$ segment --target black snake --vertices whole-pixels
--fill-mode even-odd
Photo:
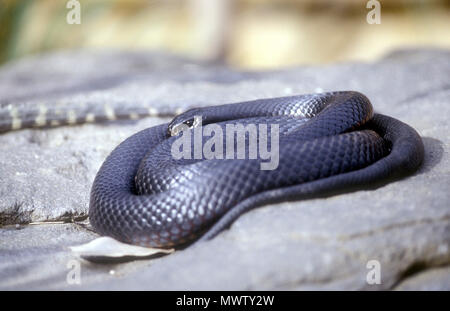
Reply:
[[[352,186],[364,185],[393,176],[411,173],[419,167],[423,159],[423,145],[420,137],[414,129],[404,123],[390,117],[374,113],[370,102],[362,93],[345,91],[267,99],[217,106],[191,109],[175,117],[171,122],[143,130],[126,139],[107,158],[97,174],[91,190],[89,218],[96,231],[127,243],[155,247],[170,247],[180,245],[198,238],[209,239],[225,228],[241,214],[253,207],[286,200],[300,199],[330,191],[346,189]],[[261,170],[261,159],[173,159],[170,147],[181,134],[173,135],[179,124],[184,124],[195,128],[194,116],[201,116],[204,130],[214,123],[223,129],[229,124],[277,124],[279,128],[279,163],[275,170]],[[250,145],[248,136],[245,147]]]

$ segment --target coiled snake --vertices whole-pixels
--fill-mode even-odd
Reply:
[[[152,247],[170,247],[180,245],[198,238],[209,239],[225,228],[241,214],[254,207],[279,201],[305,198],[332,190],[340,190],[381,180],[391,176],[407,174],[417,169],[423,160],[423,144],[417,132],[409,126],[393,118],[374,113],[370,102],[364,95],[357,92],[345,91],[258,100],[226,105],[192,109],[175,117],[171,122],[143,130],[126,139],[107,158],[97,174],[91,190],[89,217],[94,229],[101,234],[111,236],[123,242]],[[254,124],[277,124],[279,128],[279,162],[277,168],[272,170],[260,170],[261,159],[214,158],[210,159],[174,159],[171,153],[171,146],[181,134],[172,135],[179,124],[194,126],[194,116],[202,116],[203,130],[216,123],[222,129],[229,123]],[[250,143],[247,137],[246,146]]]

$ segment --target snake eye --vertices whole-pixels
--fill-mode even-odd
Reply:
[[[169,135],[171,136],[175,136],[179,134],[182,131],[183,125],[188,127],[189,128],[193,128],[195,122],[193,121],[196,121],[192,118],[193,119],[189,119],[175,125],[171,126],[169,126]]]
[[[191,129],[195,127],[201,126],[202,122],[202,117],[200,116],[194,116],[182,121],[180,119],[180,123],[176,123],[176,125],[173,120],[172,122],[169,126],[168,132],[170,136],[174,136],[181,132],[184,128],[188,127],[187,128]]]
[[[191,128],[192,126],[193,128],[194,123],[194,119],[192,118],[193,119],[189,119],[183,122],[183,124],[184,124]]]

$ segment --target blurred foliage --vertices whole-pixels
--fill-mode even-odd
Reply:
[[[369,25],[366,21],[366,0],[144,0],[81,0],[81,25],[71,25],[66,22],[67,11],[66,0],[0,0],[0,62],[5,62],[26,55],[61,49],[94,48],[149,49],[180,53],[197,59],[223,61],[238,67],[259,69],[309,63],[324,63],[348,60],[371,60],[395,48],[423,46],[450,47],[450,1],[430,0],[381,0],[381,25]]]

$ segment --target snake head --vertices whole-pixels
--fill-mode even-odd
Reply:
[[[199,110],[194,108],[186,111],[177,116],[169,123],[168,128],[168,136],[175,136],[184,130],[191,129],[202,125],[202,116]]]

